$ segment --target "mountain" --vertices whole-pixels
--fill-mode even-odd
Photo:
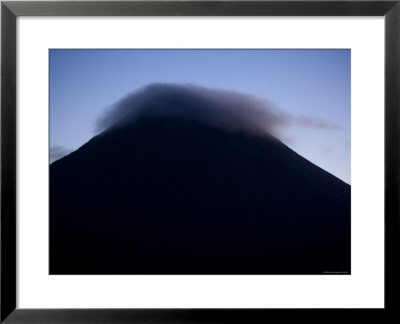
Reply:
[[[350,273],[350,186],[300,156],[273,136],[224,129],[191,119],[177,116],[161,116],[157,118],[143,118],[119,127],[111,127],[69,155],[51,164],[50,169],[50,274],[317,274],[337,272]]]

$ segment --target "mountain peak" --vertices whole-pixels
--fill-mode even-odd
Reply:
[[[306,160],[273,137],[260,136],[240,131],[233,132],[201,121],[164,115],[149,119],[141,118],[118,127],[111,127],[69,155],[50,165],[50,273],[55,274],[309,274],[319,274],[325,271],[350,271],[350,186]]]

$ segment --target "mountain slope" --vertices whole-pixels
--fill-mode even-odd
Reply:
[[[303,274],[317,274],[325,272],[350,272],[350,186],[306,160],[271,136],[252,135],[242,132],[232,132],[186,119],[163,117],[137,121],[128,126],[112,128],[95,137],[81,148],[50,166],[50,273],[55,274]]]

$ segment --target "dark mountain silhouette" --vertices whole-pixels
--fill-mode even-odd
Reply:
[[[50,165],[50,274],[321,274],[325,272],[337,272],[350,273],[350,186],[306,160],[272,136],[230,131],[185,118],[174,116],[164,116],[157,118],[143,118],[122,127],[112,127],[95,137],[76,151]]]

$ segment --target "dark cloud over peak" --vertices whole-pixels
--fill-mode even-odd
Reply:
[[[335,129],[339,127],[322,120],[295,116],[277,107],[273,103],[266,100],[262,100],[250,95],[228,90],[214,89],[188,84],[183,85],[177,84],[166,84],[156,83],[145,87],[130,94],[112,106],[97,122],[96,131],[100,132],[112,127],[121,127],[136,121],[141,118],[154,118],[170,116],[175,116],[180,118],[193,119],[214,126],[234,131],[245,131],[258,134],[269,133],[278,137],[282,129],[291,126],[295,126],[316,128]]]

